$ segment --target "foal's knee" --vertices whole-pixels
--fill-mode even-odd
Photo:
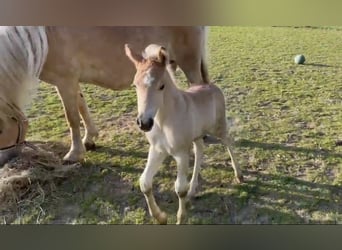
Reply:
[[[139,180],[140,188],[141,192],[147,195],[149,195],[151,193],[152,187],[152,183],[148,182],[144,176],[142,175]]]
[[[180,181],[178,178],[175,183],[175,191],[177,194],[179,198],[183,198],[187,196],[188,190],[189,189],[188,182],[186,180]]]

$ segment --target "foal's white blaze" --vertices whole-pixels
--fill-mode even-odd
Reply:
[[[151,70],[148,70],[145,77],[144,76],[143,83],[144,83],[146,87],[151,87],[153,82],[155,81],[155,77],[153,75],[152,77]]]
[[[148,122],[149,119],[154,119],[155,116],[158,110],[159,105],[160,101],[160,97],[161,93],[156,89],[153,86],[156,80],[156,77],[152,75],[152,73],[151,69],[150,69],[146,71],[146,75],[143,77],[142,86],[143,87],[137,88],[138,106],[138,112],[139,117],[142,121],[144,123]]]

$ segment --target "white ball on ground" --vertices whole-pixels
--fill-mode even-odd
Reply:
[[[304,55],[296,55],[294,59],[295,63],[298,64],[304,64],[305,60],[305,59]]]

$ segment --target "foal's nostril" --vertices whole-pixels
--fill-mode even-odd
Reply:
[[[141,120],[142,119],[138,118],[136,120],[137,125],[140,127],[141,127]]]
[[[146,132],[150,131],[152,129],[154,122],[152,118],[149,118],[145,123],[142,119],[138,118],[137,119],[137,124],[141,130],[145,131]]]
[[[154,120],[150,118],[148,121],[147,127],[150,129],[153,127],[154,121]]]

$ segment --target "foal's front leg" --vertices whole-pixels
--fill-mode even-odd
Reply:
[[[186,215],[186,207],[185,207],[187,199],[186,199],[189,187],[187,178],[189,165],[189,153],[187,152],[182,152],[175,155],[174,156],[175,161],[176,159],[177,165],[177,178],[175,184],[175,190],[178,196],[179,200],[179,206],[177,214],[177,224],[181,224],[184,223]]]
[[[160,224],[167,224],[167,216],[165,212],[161,211],[154,198],[152,190],[152,182],[154,177],[166,156],[166,154],[158,151],[152,146],[150,146],[149,151],[147,163],[145,168],[140,178],[140,189],[144,194],[149,210],[150,215],[157,219]]]

